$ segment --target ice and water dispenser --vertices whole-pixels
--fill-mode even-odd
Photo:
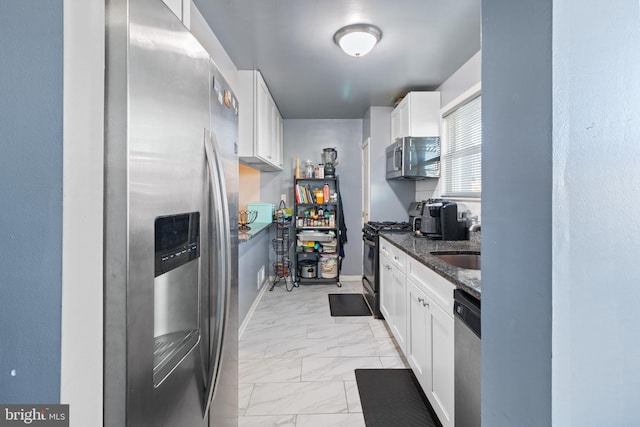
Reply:
[[[158,217],[155,221],[155,268],[154,291],[154,358],[153,379],[156,386],[160,384],[199,340],[199,310],[200,218],[199,211],[169,216]]]

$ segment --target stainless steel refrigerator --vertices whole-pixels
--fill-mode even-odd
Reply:
[[[105,195],[104,427],[237,426],[237,201],[238,169],[237,158],[238,101],[204,49],[160,0],[108,0],[106,26]]]

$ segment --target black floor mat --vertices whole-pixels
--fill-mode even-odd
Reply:
[[[411,369],[356,369],[355,374],[365,421],[367,427],[386,427],[391,426],[414,427],[442,427],[418,383]]]
[[[362,294],[329,294],[329,303],[332,317],[349,316],[370,316],[372,315],[368,307]]]

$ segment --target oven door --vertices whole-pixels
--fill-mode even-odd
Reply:
[[[377,258],[378,254],[376,242],[363,237],[364,246],[363,251],[363,275],[362,279],[363,287],[363,294],[368,305],[376,318],[381,318],[380,312],[378,293],[378,289],[376,289],[376,274]]]

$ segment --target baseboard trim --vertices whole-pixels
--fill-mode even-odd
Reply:
[[[238,330],[238,339],[241,339],[243,334],[247,327],[262,298],[269,287],[269,285],[271,282],[271,277],[267,276],[263,282],[260,288],[259,292],[247,313]]]

